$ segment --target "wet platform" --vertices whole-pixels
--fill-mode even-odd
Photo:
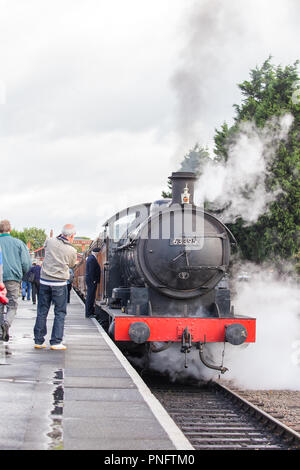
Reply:
[[[76,294],[72,292],[65,325],[65,337],[64,342],[69,348],[65,351],[54,351],[48,348],[54,314],[51,308],[48,319],[47,349],[37,350],[33,348],[33,328],[36,316],[36,306],[29,301],[19,300],[18,312],[10,331],[11,337],[8,343],[0,342],[0,450],[134,450],[192,450],[192,447],[129,363],[123,356],[95,319],[85,319],[84,314],[84,306]]]

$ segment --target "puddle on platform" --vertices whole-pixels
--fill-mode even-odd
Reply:
[[[60,369],[55,372],[53,382],[56,387],[53,393],[53,408],[50,415],[51,421],[51,431],[47,435],[51,440],[49,447],[49,450],[63,450],[63,429],[62,422],[64,398],[63,377],[63,371],[64,370]]]
[[[6,363],[6,357],[5,350],[5,346],[3,341],[0,341],[0,365],[5,365]]]
[[[7,342],[0,341],[0,365],[9,365],[7,362],[7,358],[12,355],[12,353]]]

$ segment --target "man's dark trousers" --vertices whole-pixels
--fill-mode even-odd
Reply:
[[[95,314],[94,307],[95,300],[97,288],[97,284],[96,282],[86,281],[87,291],[85,305],[85,315],[86,317],[90,317],[94,315]]]
[[[63,339],[65,318],[67,311],[67,285],[59,286],[50,286],[41,284],[39,293],[37,315],[34,331],[35,343],[38,344],[43,344],[47,331],[47,316],[52,302],[54,305],[54,312],[55,316],[52,329],[52,333],[50,343],[52,345],[61,343]]]

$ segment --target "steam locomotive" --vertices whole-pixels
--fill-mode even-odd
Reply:
[[[227,272],[229,264],[232,235],[226,226],[214,216],[194,204],[194,184],[197,176],[191,172],[175,172],[170,178],[172,182],[172,199],[166,199],[129,207],[111,217],[104,225],[104,230],[92,244],[75,270],[73,287],[83,299],[86,295],[85,276],[85,260],[95,247],[100,248],[97,258],[101,269],[101,281],[97,291],[95,308],[97,319],[121,349],[140,356],[165,350],[172,344],[176,343],[185,357],[185,367],[187,367],[187,354],[195,346],[199,351],[200,360],[208,367],[224,373],[227,368],[207,362],[204,352],[205,344],[229,342],[234,345],[255,342],[255,319],[234,314],[231,302]]]

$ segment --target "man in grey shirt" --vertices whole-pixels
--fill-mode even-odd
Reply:
[[[65,350],[66,346],[62,343],[67,305],[67,282],[70,276],[70,269],[75,266],[77,259],[77,253],[72,244],[76,233],[74,225],[68,224],[63,227],[62,232],[58,237],[47,239],[45,243],[45,256],[42,267],[40,277],[40,289],[37,312],[37,316],[34,328],[34,335],[35,343],[34,347],[38,349],[46,347],[45,342],[45,338],[47,331],[47,316],[52,302],[54,305],[54,320],[50,342],[50,348],[56,350]]]

